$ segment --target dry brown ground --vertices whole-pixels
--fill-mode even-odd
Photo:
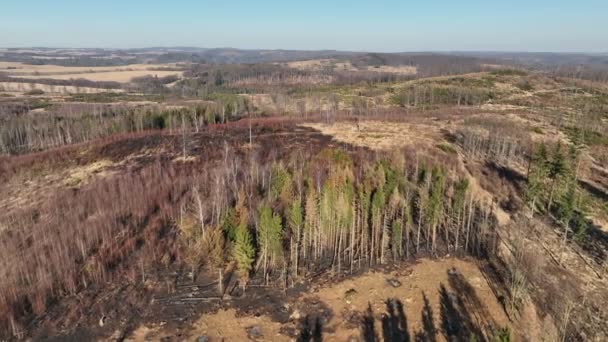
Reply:
[[[403,122],[369,121],[365,120],[358,123],[350,122],[337,122],[333,124],[313,123],[305,123],[300,125],[320,131],[323,134],[332,136],[335,140],[357,146],[367,147],[372,149],[381,150],[403,147],[410,145],[424,145],[431,146],[441,141],[440,129],[440,125],[420,124],[415,124]]]
[[[10,93],[14,93],[21,95],[35,89],[39,89],[43,91],[47,94],[68,94],[85,93],[89,94],[93,93],[112,92],[124,92],[123,89],[108,89],[88,87],[81,87],[57,85],[52,85],[37,83],[13,82],[0,82],[0,90]]]
[[[446,312],[445,302],[447,297],[453,300],[461,299],[464,306],[459,308],[462,315],[467,310],[472,324],[479,327],[485,333],[490,333],[489,325],[495,328],[510,326],[508,318],[476,263],[471,261],[450,258],[446,259],[430,260],[425,259],[415,264],[389,273],[383,272],[372,272],[333,284],[310,290],[303,294],[292,303],[292,318],[288,323],[281,324],[264,315],[257,317],[239,315],[235,309],[220,310],[216,313],[204,315],[194,323],[190,331],[166,331],[161,325],[151,326],[142,326],[135,330],[127,340],[132,341],[158,340],[163,337],[188,336],[185,340],[194,341],[200,336],[207,336],[213,341],[249,341],[247,327],[258,326],[262,335],[258,340],[263,341],[290,341],[294,339],[281,333],[281,329],[286,330],[294,329],[298,330],[305,311],[312,317],[314,313],[310,313],[310,302],[328,308],[332,313],[331,317],[322,322],[321,332],[323,341],[346,341],[352,337],[360,340],[363,316],[370,307],[376,334],[382,339],[383,331],[381,319],[387,310],[386,300],[391,299],[398,300],[403,304],[408,334],[413,338],[416,333],[424,329],[422,315],[427,300],[426,308],[431,308],[432,318],[439,342],[445,340],[441,328]],[[466,283],[467,293],[463,293],[461,288],[454,286],[453,277],[450,273],[455,274]],[[398,280],[402,285],[394,288],[387,279]]]
[[[328,59],[312,59],[314,60],[295,61],[282,64],[288,67],[301,70],[320,70],[331,65],[334,60]]]
[[[129,82],[132,78],[149,75],[161,77],[172,75],[182,76],[183,72],[172,70],[161,70],[168,68],[177,68],[177,64],[135,64],[123,66],[95,67],[70,67],[51,65],[30,65],[14,62],[0,62],[0,70],[10,76],[34,79],[39,78],[48,78],[64,80],[83,78],[93,81],[104,81]]]
[[[397,66],[388,66],[385,65],[381,66],[369,66],[367,67],[367,71],[387,73],[391,73],[403,75],[415,75],[417,72],[417,68],[414,66],[403,65]]]

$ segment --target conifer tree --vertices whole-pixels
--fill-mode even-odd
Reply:
[[[224,233],[227,239],[227,241],[231,242],[235,241],[236,235],[236,231],[239,224],[235,209],[233,208],[229,208],[223,212],[222,227]]]
[[[567,236],[570,225],[575,216],[576,212],[585,210],[583,209],[578,200],[577,183],[577,164],[578,152],[575,146],[570,147],[567,158],[565,160],[560,185],[559,183],[560,191],[558,191],[557,210],[557,216],[564,229],[563,245],[565,245],[567,241]]]
[[[388,212],[387,215],[392,218],[390,234],[393,258],[396,259],[402,257],[403,253],[403,210],[406,206],[405,201],[397,187],[394,187],[389,202]],[[387,233],[387,240],[388,238],[388,231]]]
[[[308,182],[308,190],[306,195],[305,210],[305,216],[303,238],[303,255],[306,260],[307,257],[317,257],[314,253],[315,248],[314,244],[316,240],[316,234],[318,227],[318,201],[316,191],[310,179]]]
[[[246,225],[246,227],[249,223],[249,210],[245,202],[246,197],[245,192],[241,189],[238,194],[237,199],[237,201],[235,207],[235,212],[237,219],[237,225]]]
[[[369,214],[371,206],[371,192],[369,182],[364,180],[358,187],[358,200],[360,208],[359,212],[360,218],[359,220],[360,224],[360,253],[362,257],[364,255],[369,256],[368,262],[371,263],[371,255],[368,249],[370,245],[371,240],[369,222]]]
[[[558,204],[558,218],[564,229],[564,234],[563,243],[565,244],[567,241],[567,235],[569,228],[570,223],[574,215],[576,208],[576,184],[573,182],[568,182],[567,189],[560,198]]]
[[[341,272],[341,264],[343,257],[343,246],[348,242],[347,238],[352,232],[352,228],[354,221],[354,216],[352,208],[354,196],[354,188],[349,179],[344,178],[338,188],[338,195],[335,207],[337,214],[337,225],[338,243],[335,255],[335,259],[337,259],[338,265],[338,272]]]
[[[291,255],[293,271],[294,277],[298,277],[297,276],[299,265],[299,258],[301,241],[302,235],[303,219],[303,215],[302,208],[300,200],[294,200],[292,204],[289,209],[287,220],[289,227],[291,235]]]
[[[271,176],[269,193],[271,200],[279,199],[283,205],[287,205],[291,198],[291,187],[292,183],[290,174],[281,163],[273,163],[271,170]]]
[[[336,202],[336,195],[334,190],[327,181],[323,186],[320,194],[319,205],[319,221],[321,230],[320,231],[319,243],[322,245],[321,254],[323,257],[328,252],[328,248],[331,244],[332,232],[335,227],[336,222],[335,217],[336,212],[334,206]]]
[[[417,196],[416,200],[417,212],[418,212],[417,223],[418,224],[416,238],[416,251],[418,254],[419,249],[422,226],[426,219],[426,214],[428,203],[430,180],[427,172],[421,172],[421,176],[420,185]],[[428,245],[429,239],[427,235],[427,248],[429,247]]]
[[[561,190],[559,189],[560,183],[567,176],[568,172],[568,165],[565,157],[562,152],[561,143],[558,143],[555,148],[553,152],[548,171],[548,177],[551,181],[548,201],[546,210],[550,211],[552,207],[556,189]]]
[[[259,208],[258,229],[258,240],[260,248],[260,258],[259,262],[263,262],[264,274],[268,276],[268,270],[278,267],[282,261],[282,228],[280,216],[273,212],[271,208],[265,204],[261,204]]]
[[[547,177],[549,166],[546,147],[543,142],[531,157],[529,169],[527,185],[524,196],[527,203],[533,214],[536,210],[538,200],[543,191],[545,179]]]
[[[456,231],[454,238],[454,250],[458,250],[459,241],[460,237],[460,232],[464,225],[464,210],[466,195],[469,183],[468,184],[468,179],[465,178],[457,182],[454,187],[454,196],[452,206],[452,210],[455,217],[453,218],[455,222],[454,226]],[[447,234],[447,226],[446,228],[446,236]]]
[[[372,262],[377,258],[378,250],[382,250],[383,246],[380,246],[381,241],[381,237],[383,230],[383,215],[385,203],[385,195],[384,191],[383,186],[380,186],[375,192],[372,197],[371,207],[372,219],[372,239],[371,244]]]
[[[436,233],[437,227],[440,221],[443,210],[443,193],[445,178],[443,170],[438,167],[434,167],[432,170],[431,179],[431,186],[426,216],[428,221],[431,239],[431,250],[434,252],[436,248]]]
[[[209,267],[219,268],[223,266],[225,259],[226,250],[225,249],[225,240],[223,231],[218,227],[214,227],[209,229],[208,233],[203,236],[201,240],[201,249],[203,254],[207,260]]]
[[[410,250],[412,231],[412,221],[413,223],[412,214],[412,206],[408,203],[411,203],[410,196],[407,194],[401,211],[403,218],[402,217],[403,225],[403,232],[405,239],[404,243],[405,245],[405,253],[406,257],[410,257]]]
[[[401,220],[395,218],[392,225],[392,248],[393,258],[395,261],[403,256],[403,225]]]
[[[245,287],[251,271],[255,255],[255,250],[249,230],[245,224],[239,224],[237,228],[236,228],[233,252],[233,257],[237,264],[237,273],[242,281],[243,288]]]

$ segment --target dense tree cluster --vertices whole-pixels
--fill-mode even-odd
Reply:
[[[540,144],[535,150],[530,162],[525,198],[530,210],[534,213],[551,213],[564,229],[563,238],[564,244],[567,240],[569,231],[573,230],[578,238],[584,236],[587,227],[586,218],[586,204],[580,190],[577,186],[577,179],[579,151],[575,145],[565,147],[559,143],[554,146],[553,150],[549,151],[545,144]]]
[[[98,138],[107,137],[117,133],[140,132],[145,130],[162,129],[172,130],[186,128],[197,132],[203,127],[209,124],[223,123],[234,120],[246,114],[248,103],[244,98],[239,97],[219,99],[213,102],[207,102],[185,108],[167,109],[157,106],[134,107],[130,106],[92,105],[85,108],[72,104],[50,106],[45,113],[27,112],[31,107],[24,106],[6,107],[10,112],[0,118],[0,153],[15,154],[42,150],[58,146],[89,141]]]
[[[60,92],[68,86],[79,88],[80,87],[86,87],[106,89],[108,90],[115,89],[121,89],[121,83],[113,81],[94,81],[82,78],[77,78],[65,80],[53,78],[50,76],[46,78],[34,78],[20,77],[18,78],[4,75],[0,72],[0,82],[16,82],[23,83],[25,87],[32,87],[36,84],[42,84],[49,85],[52,90]]]
[[[393,262],[419,255],[442,255],[446,253],[482,255],[493,251],[496,239],[491,208],[475,200],[468,191],[468,181],[449,174],[439,165],[433,166],[408,160],[413,165],[407,165],[402,157],[379,156],[375,162],[337,150],[329,149],[308,158],[295,152],[287,161],[276,161],[267,166],[243,167],[237,162],[229,162],[224,173],[214,173],[207,195],[194,191],[191,200],[185,203],[184,222],[196,221],[200,231],[194,238],[189,232],[189,223],[181,226],[187,255],[213,255],[213,250],[220,249],[232,251],[223,255],[223,262],[234,261],[244,280],[257,273],[268,281],[292,282],[307,274],[327,269],[337,272]],[[215,240],[222,247],[212,246],[201,249],[200,241],[221,231],[223,238]],[[214,267],[219,264],[193,257],[191,265],[195,270],[205,263]],[[204,207],[204,198],[212,198],[211,207]],[[238,177],[242,180],[235,183],[232,177]]]
[[[492,91],[487,89],[459,86],[448,86],[432,84],[421,84],[419,85],[412,85],[402,89],[391,97],[392,102],[401,106],[408,106],[419,107],[441,105],[463,106],[480,105],[493,98]]]
[[[533,143],[528,132],[529,128],[514,122],[505,120],[499,117],[467,117],[464,121],[464,127],[457,129],[453,138],[457,144],[461,146],[464,151],[468,156],[481,160],[486,160],[491,161],[499,165],[510,166],[518,166],[527,165],[529,158],[529,151]]]

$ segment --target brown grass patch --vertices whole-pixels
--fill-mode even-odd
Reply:
[[[184,72],[173,70],[165,70],[178,68],[176,64],[134,64],[125,66],[95,67],[69,67],[53,65],[29,65],[21,63],[5,62],[0,62],[0,70],[10,76],[32,79],[43,78],[48,79],[48,78],[61,80],[80,79],[87,79],[93,81],[112,81],[125,83],[130,81],[132,78],[150,75],[161,77],[172,75],[182,76]]]
[[[417,145],[424,144],[429,146],[433,146],[442,140],[439,125],[433,125],[417,123],[394,122],[382,121],[360,121],[359,123],[351,122],[337,122],[333,124],[311,123],[300,124],[301,126],[315,129],[319,131],[323,134],[332,136],[335,140],[357,146],[366,147],[377,150],[385,150],[413,145]]]
[[[113,165],[112,161],[105,159],[88,164],[89,165],[80,166],[70,169],[67,176],[64,181],[64,185],[71,187],[79,186],[87,183],[91,177],[102,172],[109,167]]]
[[[367,71],[386,73],[390,73],[404,75],[413,75],[417,74],[417,68],[414,66],[405,65],[393,66],[384,65],[380,66],[368,66]]]

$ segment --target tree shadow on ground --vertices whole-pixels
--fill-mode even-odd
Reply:
[[[462,325],[462,317],[459,311],[456,307],[456,300],[448,291],[445,286],[441,283],[439,292],[440,298],[441,331],[446,340],[450,341],[456,338],[462,338],[468,335],[468,333]]]
[[[298,342],[318,342],[322,341],[322,321],[318,316],[313,318],[307,315],[300,323],[300,332],[297,339]]]
[[[608,233],[602,230],[601,227],[595,224],[590,220],[586,219],[582,224],[584,230],[579,237],[575,232],[574,242],[575,241],[580,245],[582,249],[590,255],[598,265],[603,266],[606,259],[606,252],[608,249]]]
[[[492,170],[496,172],[499,178],[503,181],[507,181],[511,183],[515,186],[517,190],[522,191],[525,184],[527,180],[526,176],[518,171],[509,167],[497,163],[493,161],[489,161],[485,163],[485,166]]]
[[[580,180],[579,179],[578,184],[588,192],[595,197],[604,201],[608,201],[608,193],[602,188],[588,181],[584,180]]]
[[[495,333],[495,323],[486,307],[478,296],[474,287],[455,269],[450,269],[448,273],[449,290],[444,284],[440,284],[439,292],[440,308],[440,327],[436,328],[433,309],[425,292],[421,292],[424,303],[421,314],[422,328],[414,334],[413,340],[417,342],[436,342],[440,332],[446,341],[488,341]],[[395,298],[386,299],[386,312],[381,315],[382,335],[382,341],[404,341],[408,342],[412,340],[408,331],[408,325],[404,307],[401,301]],[[380,336],[376,330],[373,310],[369,302],[368,307],[361,320],[361,340],[365,342],[373,342],[380,341]]]
[[[457,340],[467,340],[474,339],[477,341],[487,341],[489,336],[493,336],[495,327],[495,324],[485,306],[477,295],[475,290],[465,278],[458,271],[452,270],[448,272],[449,278],[450,291],[441,283],[439,292],[440,296],[440,303],[441,329],[444,336],[448,341]]]
[[[368,303],[368,307],[363,316],[361,323],[361,337],[364,342],[374,342],[379,341],[378,335],[375,329],[375,325],[372,308],[371,307],[371,303]]]
[[[490,261],[482,264],[480,270],[494,295],[497,299],[503,310],[506,315],[510,315],[507,309],[507,299],[509,296],[508,281],[506,280],[509,276],[508,267],[505,262],[498,258],[494,258]]]
[[[407,321],[402,302],[394,297],[386,301],[386,313],[382,315],[382,328],[384,341],[394,341],[409,342],[410,340],[408,329]]]
[[[422,330],[417,332],[415,335],[415,342],[435,342],[436,340],[437,330],[435,326],[434,320],[433,311],[427,296],[423,290],[422,293],[424,304],[421,315],[422,326]]]

